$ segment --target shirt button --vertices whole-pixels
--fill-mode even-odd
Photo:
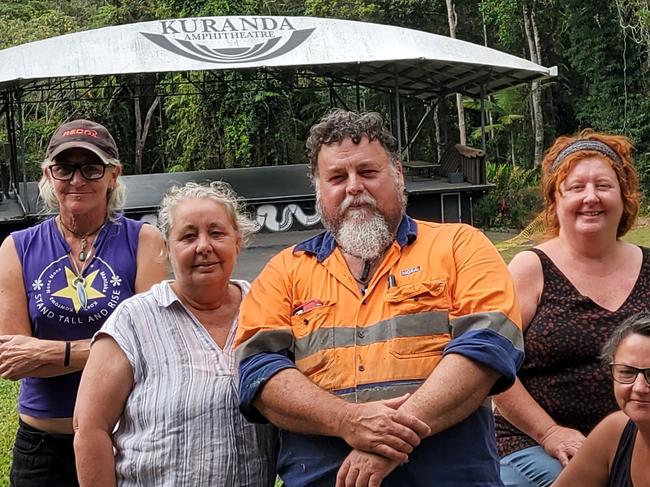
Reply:
[[[359,365],[358,369],[360,372],[364,372],[365,371],[365,367],[363,365]]]
[[[362,339],[366,336],[365,335],[364,331],[360,330],[357,333],[358,338]]]

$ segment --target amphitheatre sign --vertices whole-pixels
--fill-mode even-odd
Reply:
[[[140,32],[144,37],[163,49],[189,59],[213,63],[229,64],[268,60],[288,53],[303,43],[314,31],[316,27],[297,29],[287,17],[280,18],[268,17],[223,17],[221,18],[209,18],[166,20],[160,22],[160,33]]]

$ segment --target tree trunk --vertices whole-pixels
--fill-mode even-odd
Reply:
[[[141,93],[140,81],[138,78],[136,81],[134,92],[135,91],[133,99],[134,101],[135,131],[135,143],[134,158],[135,174],[142,174],[142,150],[140,141],[142,132],[140,99]]]
[[[458,117],[459,137],[461,145],[466,145],[466,132],[464,110],[462,102],[462,95],[458,93],[456,95],[456,101]],[[455,39],[456,37],[457,16],[453,2],[453,0],[446,0],[446,3],[448,15],[448,19],[450,34],[451,38]]]
[[[481,0],[481,7],[480,5],[481,13],[482,23],[484,42],[484,46],[488,48],[488,44],[487,27],[485,17],[485,11],[483,7],[483,3]],[[485,110],[488,126],[493,126],[494,122],[492,110]],[[494,130],[490,129],[488,132],[488,139],[494,139]],[[488,101],[488,105],[491,106],[492,97],[488,95],[485,99]],[[499,153],[498,150],[498,144],[495,145],[496,151],[496,159],[498,160]]]
[[[544,131],[542,101],[540,83],[534,80],[531,85],[531,92],[532,114],[535,145],[534,150],[534,163],[535,167],[540,165],[543,157],[544,141]],[[530,60],[537,64],[541,64],[541,57],[539,35],[537,29],[533,7],[529,8],[525,2],[522,6],[525,30],[530,54]]]
[[[434,133],[436,145],[436,156],[437,158],[435,162],[439,164],[441,161],[443,153],[443,135],[441,130],[440,115],[440,109],[441,103],[445,103],[443,99],[439,98],[435,106],[433,115],[434,127]]]
[[[544,149],[544,126],[543,113],[542,90],[541,84],[537,80],[533,92],[533,100],[536,107],[536,121],[535,144],[535,166],[539,166],[542,162]],[[541,45],[535,17],[536,17],[534,9],[531,9],[531,22],[535,43],[537,58],[537,64],[542,64],[541,49]]]
[[[148,109],[145,118],[144,123],[142,122],[141,101],[141,80],[137,79],[135,87],[134,100],[135,128],[136,133],[135,140],[135,145],[134,164],[136,174],[142,174],[142,168],[143,152],[153,115],[161,99],[157,96]]]

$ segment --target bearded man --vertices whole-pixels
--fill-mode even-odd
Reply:
[[[521,320],[511,280],[499,254],[482,233],[466,225],[420,222],[407,216],[403,174],[395,139],[384,126],[380,114],[334,110],[311,128],[307,144],[312,178],[325,232],[281,252],[267,264],[242,304],[237,340],[240,375],[240,409],[252,421],[270,421],[281,429],[278,471],[286,486],[420,486],[499,486],[500,479],[489,396],[510,387],[523,357]]]

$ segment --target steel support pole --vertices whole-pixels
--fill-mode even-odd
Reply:
[[[15,104],[17,117],[16,122],[17,148],[17,162],[22,171],[22,179],[21,184],[17,184],[16,188],[27,211],[31,212],[32,210],[27,192],[27,179],[26,156],[26,147],[24,125],[22,98],[21,90],[16,90],[15,95]]]

